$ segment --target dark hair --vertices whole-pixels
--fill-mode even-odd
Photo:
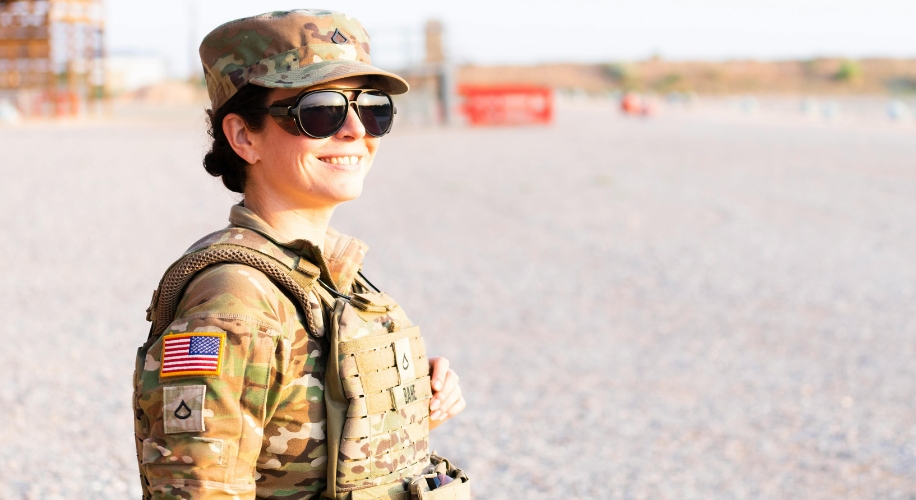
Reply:
[[[223,130],[222,124],[224,119],[228,114],[235,113],[243,119],[249,129],[256,132],[262,129],[267,115],[251,113],[251,109],[267,107],[271,89],[249,84],[241,89],[216,111],[208,110],[208,133],[212,139],[210,150],[203,158],[203,166],[209,174],[215,177],[221,177],[222,182],[229,190],[243,194],[246,182],[248,163],[235,152],[229,142]]]

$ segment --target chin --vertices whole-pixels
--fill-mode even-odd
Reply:
[[[340,186],[329,193],[331,198],[332,198],[339,202],[344,202],[356,199],[362,194],[363,188],[362,181],[357,185],[352,185]]]

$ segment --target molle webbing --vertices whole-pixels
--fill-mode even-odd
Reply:
[[[354,309],[352,302],[338,303],[330,327],[330,340],[336,347],[336,368],[341,386],[341,396],[348,402],[346,415],[339,433],[336,469],[337,487],[333,493],[329,491],[328,496],[347,499],[346,493],[358,489],[382,487],[416,475],[429,465],[428,439],[429,431],[429,400],[432,396],[430,386],[429,365],[419,327],[409,325],[409,321],[394,301],[384,294],[361,294],[361,301],[367,302]],[[383,498],[394,498],[395,491],[389,491]],[[410,326],[402,330],[395,329],[402,324]]]

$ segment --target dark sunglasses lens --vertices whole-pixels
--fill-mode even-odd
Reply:
[[[360,111],[360,118],[367,132],[373,136],[381,136],[388,132],[391,126],[393,115],[393,108],[391,100],[386,94],[380,92],[370,91],[370,92],[361,92],[357,98],[357,104]]]
[[[346,97],[339,93],[333,92],[316,92],[305,97],[299,102],[298,113],[300,124],[307,134],[316,137],[329,137],[338,131],[347,118],[348,104]]]

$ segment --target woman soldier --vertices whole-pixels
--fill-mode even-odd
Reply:
[[[402,78],[371,66],[368,35],[358,21],[342,14],[314,9],[271,13],[225,23],[204,37],[200,50],[212,108],[209,112],[212,147],[203,165],[229,189],[244,195],[244,201],[230,209],[230,226],[199,241],[165,275],[147,313],[153,324],[149,340],[139,351],[134,394],[138,454],[145,497],[210,499],[351,497],[356,498],[409,498],[409,478],[433,472],[423,491],[451,481],[430,468],[451,466],[428,453],[427,432],[465,409],[457,378],[445,358],[427,358],[419,333],[391,298],[375,289],[359,272],[367,246],[328,227],[336,205],[359,197],[383,135],[390,130],[395,110],[389,95],[408,91]]]

